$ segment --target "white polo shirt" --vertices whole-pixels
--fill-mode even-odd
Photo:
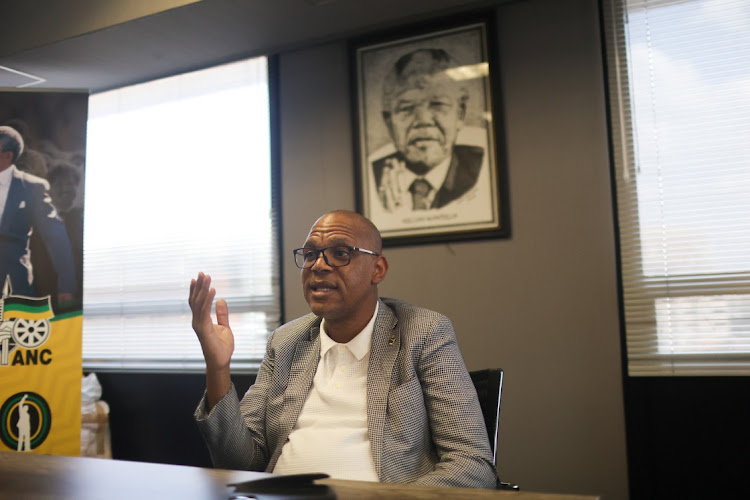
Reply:
[[[365,328],[347,344],[336,343],[326,334],[324,320],[320,329],[321,348],[320,359],[312,386],[298,419],[288,438],[273,472],[281,474],[294,474],[320,472],[329,474],[333,478],[369,481],[379,481],[371,455],[367,423],[367,374],[372,333],[378,307]]]

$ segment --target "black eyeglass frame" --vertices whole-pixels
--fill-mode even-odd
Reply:
[[[309,269],[313,267],[322,253],[324,260],[329,267],[345,267],[351,263],[351,252],[356,251],[370,255],[376,256],[380,256],[379,253],[363,248],[345,245],[336,245],[319,249],[307,247],[298,248],[293,250],[293,253],[295,257],[295,265],[301,269]],[[350,252],[348,261],[346,264],[336,265],[330,263],[326,255],[325,251],[332,248],[345,248]],[[301,256],[304,262],[304,251],[312,251],[316,253],[315,257],[312,261],[311,259],[309,267],[303,264],[301,267],[297,261],[297,255]]]

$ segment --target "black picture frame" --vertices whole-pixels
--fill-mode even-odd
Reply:
[[[366,35],[350,41],[349,50],[352,72],[356,199],[358,211],[373,221],[380,230],[386,246],[395,246],[510,237],[510,224],[506,156],[494,16],[493,12],[476,12]],[[412,181],[420,176],[430,181],[425,209],[417,208]]]

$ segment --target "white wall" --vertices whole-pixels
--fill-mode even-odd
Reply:
[[[501,476],[527,490],[603,494],[608,499],[627,499],[627,479],[613,220],[612,216],[603,75],[596,0],[524,0],[497,7],[502,83],[497,95],[504,100],[512,227],[511,239],[394,248],[387,251],[391,269],[380,291],[443,312],[452,318],[468,368],[501,367],[506,371],[499,454]],[[299,274],[291,260],[291,250],[302,243],[312,222],[323,212],[338,208],[355,209],[348,55],[345,41],[281,54],[281,82],[282,200],[286,319],[308,312],[300,291]],[[413,279],[424,273],[429,279]]]

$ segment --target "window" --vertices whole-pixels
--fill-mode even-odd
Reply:
[[[621,264],[629,375],[634,376],[669,375],[750,375],[750,3],[743,0],[604,0],[605,15]]]
[[[204,370],[202,351],[192,328],[187,300],[190,280],[201,270],[211,275],[218,296],[227,299],[236,344],[232,370],[256,369],[263,356],[268,333],[280,323],[279,265],[277,255],[277,212],[272,202],[268,84],[266,58],[257,58],[90,96],[87,145],[84,234],[84,303],[83,348],[84,370]]]

